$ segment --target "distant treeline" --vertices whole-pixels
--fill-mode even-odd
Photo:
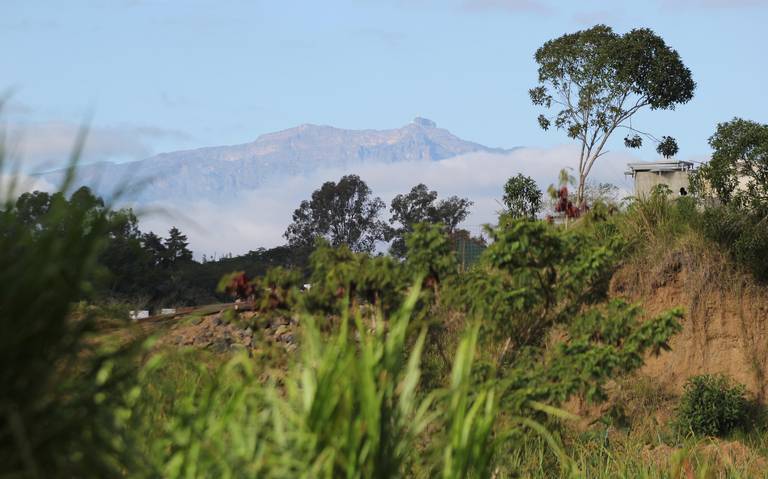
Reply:
[[[98,267],[88,283],[84,299],[112,300],[150,307],[191,305],[213,302],[225,298],[216,294],[216,286],[222,275],[233,270],[242,270],[254,275],[262,274],[272,266],[300,267],[306,263],[306,254],[296,248],[280,247],[268,250],[261,248],[243,255],[212,261],[199,262],[194,259],[186,235],[176,227],[172,227],[164,238],[152,231],[142,232],[139,227],[139,220],[131,209],[111,209],[87,187],[81,187],[68,197],[61,193],[50,194],[46,192],[36,191],[20,195],[9,212],[15,219],[13,229],[24,228],[24,232],[5,229],[7,235],[22,234],[29,235],[32,239],[45,237],[45,233],[53,231],[65,234],[74,227],[71,223],[81,214],[92,217],[105,216],[108,222],[107,234],[103,237],[99,246]],[[61,210],[69,213],[60,215]]]
[[[171,227],[166,236],[140,230],[139,220],[131,208],[113,209],[87,187],[81,187],[69,195],[38,191],[22,193],[7,213],[16,218],[15,225],[24,229],[33,238],[45,232],[72,229],[69,219],[77,216],[75,212],[93,216],[102,215],[108,219],[108,233],[100,244],[97,273],[90,279],[85,299],[126,303],[139,307],[188,306],[231,299],[215,290],[223,275],[241,270],[251,277],[262,275],[271,268],[279,266],[296,270],[306,277],[310,256],[317,238],[323,238],[335,246],[345,245],[354,251],[371,253],[379,245],[388,242],[390,255],[401,259],[406,254],[404,238],[417,223],[425,222],[443,225],[447,235],[469,239],[469,233],[458,229],[458,224],[467,217],[472,202],[465,198],[452,197],[438,201],[437,193],[420,184],[412,188],[409,193],[396,196],[391,203],[389,223],[380,219],[385,205],[380,198],[372,197],[370,188],[356,175],[347,175],[337,183],[327,182],[293,213],[293,222],[285,233],[287,244],[269,249],[257,248],[239,256],[226,255],[217,259],[202,256],[202,261],[196,260],[186,235],[177,227]],[[52,215],[52,211],[71,211],[69,215]]]

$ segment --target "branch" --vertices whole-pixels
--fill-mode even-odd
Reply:
[[[588,176],[594,164],[599,157],[603,155],[602,151],[610,135],[625,121],[636,113],[640,109],[648,105],[647,97],[640,97],[633,106],[620,115],[615,115],[611,126],[604,134],[594,154],[587,162],[586,172],[584,176]],[[618,108],[621,112],[621,107],[629,96],[629,92],[626,92],[623,96]]]
[[[625,128],[629,130],[645,136],[654,141],[657,143],[660,143],[660,140],[651,134],[650,133],[641,131],[634,128],[630,126],[624,125],[617,125],[617,127],[621,128]]]

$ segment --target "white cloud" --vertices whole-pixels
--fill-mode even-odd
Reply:
[[[5,127],[12,157],[20,159],[25,171],[40,171],[66,166],[82,126],[73,123],[61,121],[49,121],[32,123],[24,122],[8,123]],[[179,131],[147,126],[117,126],[113,127],[95,126],[87,129],[86,141],[80,162],[111,161],[122,161],[144,159],[153,153],[153,142],[164,139],[178,140],[187,138],[185,134]]]
[[[424,183],[444,197],[455,195],[467,197],[474,202],[470,216],[464,226],[475,234],[479,233],[481,225],[495,220],[503,185],[510,176],[521,173],[534,177],[542,189],[555,182],[561,168],[573,165],[579,151],[572,145],[546,149],[524,148],[502,154],[474,153],[434,162],[403,162],[391,164],[371,164],[347,170],[322,170],[308,177],[293,177],[280,180],[279,184],[243,193],[236,201],[225,204],[202,201],[172,205],[165,203],[154,207],[163,209],[165,214],[145,217],[141,219],[142,229],[164,234],[172,224],[180,227],[189,237],[192,248],[198,256],[229,253],[240,254],[261,247],[271,247],[285,243],[282,235],[290,221],[293,210],[326,180],[336,181],[344,174],[357,173],[387,204],[396,194],[406,192],[417,183]],[[638,159],[627,154],[607,154],[594,169],[592,180],[610,182],[627,191],[631,189],[631,181],[623,176],[627,163]],[[382,216],[388,220],[388,211]]]
[[[4,201],[13,200],[23,193],[34,191],[42,191],[53,192],[57,190],[55,186],[42,179],[21,174],[6,174],[0,173],[0,201]]]

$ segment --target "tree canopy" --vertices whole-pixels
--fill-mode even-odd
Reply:
[[[175,264],[178,262],[188,262],[192,260],[193,256],[192,252],[189,250],[187,236],[182,233],[179,229],[174,226],[169,231],[169,235],[164,244],[164,249],[166,254],[167,260],[169,264]]]
[[[605,143],[618,128],[626,129],[631,133],[624,139],[625,146],[635,148],[642,146],[644,136],[657,142],[657,151],[665,157],[671,157],[679,150],[673,137],[665,136],[661,140],[634,128],[631,123],[632,116],[643,108],[670,110],[691,100],[696,86],[690,71],[683,63],[677,51],[671,48],[650,29],[635,29],[623,35],[617,34],[609,26],[597,25],[592,28],[565,35],[547,42],[535,52],[535,59],[538,64],[538,85],[529,91],[532,103],[554,111],[552,116],[539,115],[539,125],[546,130],[553,126],[566,131],[569,137],[578,141],[580,145],[578,172],[577,203],[582,204],[587,178],[595,162],[607,152]]]
[[[507,213],[514,218],[526,218],[533,219],[541,208],[542,198],[542,193],[534,180],[530,177],[522,174],[509,178],[504,187],[504,191],[503,202]]]
[[[356,175],[346,175],[341,178],[338,183],[331,181],[326,182],[318,189],[314,191],[310,200],[304,200],[293,214],[293,222],[288,227],[284,235],[292,247],[311,247],[318,238],[324,238],[333,246],[347,245],[354,252],[370,252],[374,250],[375,242],[384,238],[386,224],[379,219],[381,211],[384,207],[383,201],[377,197],[372,197],[372,193],[367,184]]]
[[[437,192],[428,188],[425,184],[417,184],[406,194],[399,194],[392,200],[390,210],[391,214],[390,221],[393,226],[387,230],[387,239],[392,241],[390,253],[401,258],[406,252],[406,235],[414,231],[414,226],[419,223],[442,224],[446,233],[453,234],[460,223],[465,220],[469,213],[469,207],[473,204],[469,199],[453,196],[439,201]]]
[[[727,204],[733,201],[744,206],[758,206],[768,204],[768,125],[738,118],[719,124],[709,142],[713,150],[711,161],[700,168],[694,181],[695,187],[701,190],[703,185],[695,184],[699,180],[704,180],[720,202]]]

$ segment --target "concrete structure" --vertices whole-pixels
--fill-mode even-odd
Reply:
[[[686,193],[690,190],[689,181],[689,177],[690,173],[693,168],[693,163],[684,161],[659,161],[655,162],[648,162],[628,163],[629,170],[624,174],[633,176],[634,182],[634,195],[639,198],[648,196],[656,185],[665,184],[672,190],[673,194],[678,195],[682,194],[682,188]]]

